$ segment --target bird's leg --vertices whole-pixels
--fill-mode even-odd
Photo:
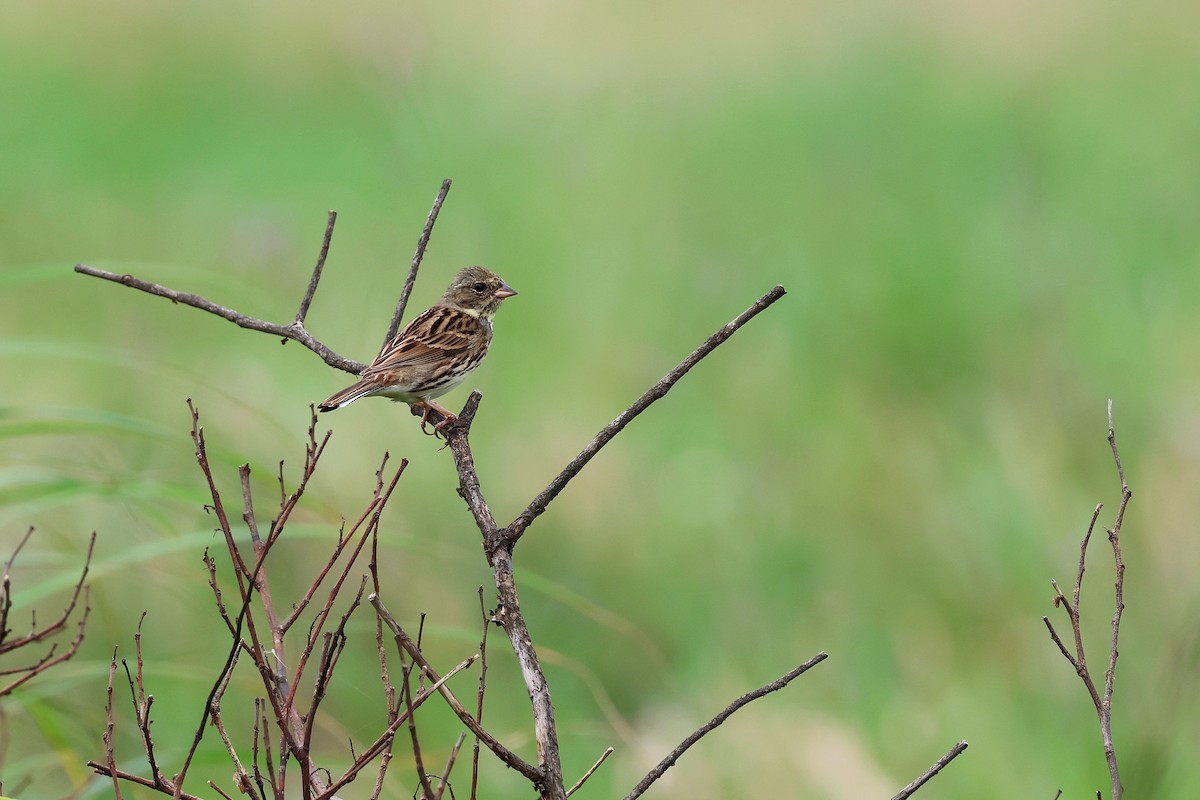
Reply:
[[[457,416],[452,412],[436,403],[428,400],[418,402],[423,409],[421,420],[421,427],[423,434],[437,436],[442,428],[456,420]],[[429,415],[431,411],[435,411],[443,416],[443,420],[434,425],[432,433],[426,430]]]
[[[434,429],[435,433],[441,431],[442,428],[457,420],[457,415],[445,408],[431,401],[426,401],[428,406],[433,410],[435,410],[443,416],[443,420],[435,424]]]

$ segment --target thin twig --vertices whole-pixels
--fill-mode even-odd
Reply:
[[[423,757],[416,725],[411,686],[412,670],[415,663],[404,669],[404,677],[402,691],[406,707],[406,713],[412,748],[414,765],[420,782],[422,799],[427,800],[432,800],[433,791],[424,767]],[[403,649],[400,653],[403,665],[404,654]]]
[[[582,777],[572,786],[566,792],[566,796],[569,797],[583,785],[614,751],[614,747],[609,746],[602,754],[592,767],[586,771]]]
[[[968,742],[960,741],[920,776],[894,796],[891,800],[904,800],[909,797],[968,747]]]
[[[311,335],[306,329],[294,323],[284,324],[272,323],[252,317],[215,303],[195,294],[182,292],[127,274],[120,274],[79,263],[73,268],[78,273],[100,278],[168,299],[175,303],[187,305],[218,316],[246,329],[254,330],[297,341],[315,353],[331,366],[358,376],[366,365],[341,356]]]
[[[110,666],[106,697],[106,726],[103,739],[106,761],[105,767],[112,779],[116,800],[122,800],[122,796],[119,779],[117,773],[113,736],[115,725],[113,713],[113,686],[117,661],[117,648],[114,647]]]
[[[387,346],[396,335],[415,282],[418,271],[438,216],[453,181],[447,178],[443,182],[432,206],[421,234],[410,267],[408,275],[402,289],[401,294],[381,348]]]
[[[428,663],[415,643],[401,627],[376,594],[371,594],[367,598],[393,634],[397,643],[421,668],[435,684],[445,701],[468,729],[482,740],[485,745],[507,765],[533,781],[539,782],[544,778],[540,769],[526,762],[497,740],[479,725],[452,692],[441,683],[437,673]]]
[[[1109,659],[1105,677],[1105,686],[1100,719],[1105,756],[1109,769],[1113,800],[1121,800],[1123,793],[1111,730],[1111,707],[1116,666],[1119,653],[1118,646],[1120,624],[1124,608],[1123,583],[1125,568],[1119,540],[1126,510],[1132,494],[1128,486],[1116,442],[1111,398],[1108,402],[1108,439],[1121,485],[1122,496],[1112,528],[1108,530],[1108,537],[1113,550],[1115,575],[1114,600],[1114,613],[1112,621]]]
[[[221,713],[221,697],[228,685],[228,681],[232,676],[232,669],[227,675],[225,684],[214,700],[210,713],[211,723],[218,733],[226,749],[227,754],[234,766],[234,778],[240,793],[249,795],[252,800],[263,800],[261,796],[251,780],[242,763],[224,725]],[[209,785],[216,790],[220,791],[210,780]]]
[[[337,216],[336,210],[330,210],[328,214],[328,220],[318,257],[305,294],[302,299],[296,316],[292,325],[302,327],[318,286],[329,249]]]
[[[112,777],[116,786],[118,780],[133,783],[151,788],[156,788],[152,780],[143,776],[125,771],[90,759],[85,764],[97,774]],[[203,798],[182,791],[178,796],[179,800],[204,800]],[[116,798],[121,798],[121,794],[117,788]]]
[[[436,789],[433,796],[432,800],[441,800],[445,791],[449,785],[449,776],[454,766],[459,752],[466,736],[465,732],[459,734],[459,736],[454,745],[448,758],[446,766],[441,775]]]
[[[1124,607],[1123,584],[1125,568],[1119,540],[1126,510],[1132,495],[1128,485],[1116,442],[1111,398],[1108,402],[1108,440],[1121,485],[1121,500],[1117,510],[1113,526],[1106,531],[1113,551],[1115,576],[1114,593],[1114,610],[1108,660],[1102,694],[1097,688],[1088,666],[1082,636],[1080,596],[1088,545],[1103,505],[1097,504],[1080,544],[1080,557],[1071,599],[1067,600],[1056,581],[1050,581],[1056,593],[1053,604],[1063,606],[1071,623],[1075,644],[1075,654],[1070,653],[1047,617],[1043,618],[1053,641],[1084,683],[1097,711],[1106,761],[1110,774],[1112,800],[1121,800],[1123,792],[1111,729],[1112,697],[1116,665],[1118,657],[1119,628]]]
[[[11,577],[11,569],[18,555],[32,536],[35,528],[31,525],[13,550],[11,556],[4,564],[2,575],[0,575],[0,654],[16,648],[6,645],[6,639],[11,630],[8,626],[8,616],[12,606]]]
[[[739,709],[751,702],[765,695],[783,688],[793,680],[828,657],[826,653],[822,651],[777,679],[736,699],[712,719],[687,737],[637,784],[625,800],[633,800],[641,795],[673,765],[697,741],[720,725]]]
[[[150,727],[151,723],[150,712],[154,697],[146,693],[144,678],[144,661],[142,653],[142,628],[149,612],[143,611],[135,631],[135,669],[136,679],[130,674],[127,663],[123,662],[130,688],[138,727],[143,739],[143,743],[151,773],[160,786],[165,786],[166,782],[157,763]]]
[[[317,795],[313,800],[326,800],[332,797],[335,791],[352,781],[362,769],[389,746],[399,726],[407,721],[408,716],[406,711],[384,730],[374,743],[361,754],[340,778],[332,781],[328,787]],[[475,654],[466,659],[413,698],[413,709],[418,708],[434,694],[442,693],[445,698],[445,684],[458,673],[472,665],[479,656]]]
[[[300,654],[293,678],[291,691],[287,697],[285,707],[291,709],[295,693],[308,660],[316,644],[344,583],[372,532],[378,529],[381,513],[409,462],[403,458],[399,466],[377,503],[372,503],[374,508],[367,526],[362,533],[328,592],[326,602],[311,625],[308,643]]]
[[[387,710],[387,720],[389,727],[396,721],[398,715],[395,686],[390,679],[382,620],[377,613],[375,619],[377,649],[380,668],[380,675],[384,690],[385,705]],[[378,800],[382,792],[384,780],[392,757],[392,749],[389,745],[382,753],[374,787],[369,800]],[[381,591],[378,563],[378,530],[372,535],[372,548],[369,566],[374,594],[378,595]]]
[[[482,725],[482,721],[488,664],[487,657],[487,642],[489,629],[493,623],[492,615],[488,613],[485,606],[483,585],[479,585],[478,594],[482,624],[482,631],[480,643],[480,652],[481,666],[475,718],[478,724]],[[478,783],[479,769],[480,739],[475,736],[473,746],[470,800],[476,800]]]
[[[76,654],[83,640],[87,621],[90,615],[90,587],[86,583],[96,540],[96,532],[91,534],[80,575],[74,585],[70,599],[59,616],[48,625],[38,628],[35,616],[30,632],[23,636],[10,639],[9,616],[12,605],[11,569],[17,557],[34,532],[34,528],[30,527],[14,549],[9,559],[5,562],[0,580],[0,655],[5,655],[25,647],[43,642],[64,630],[82,595],[84,604],[83,612],[77,624],[76,635],[62,654],[57,652],[57,643],[51,645],[41,657],[30,663],[0,671],[0,675],[15,674],[21,676],[0,688],[0,698],[7,696],[20,686],[54,666],[70,659]]]
[[[785,295],[784,287],[776,286],[758,300],[748,309],[711,336],[691,354],[646,392],[623,413],[598,432],[594,439],[572,460],[508,527],[499,533],[504,541],[514,544],[533,520],[545,511],[548,505],[600,450],[628,424],[653,403],[664,396],[688,371],[751,319]]]

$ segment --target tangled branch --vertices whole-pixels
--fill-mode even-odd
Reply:
[[[394,478],[385,490],[381,467],[375,498],[349,533],[340,539],[332,557],[304,596],[287,615],[276,615],[264,563],[292,508],[288,498],[265,538],[257,533],[246,467],[242,475],[244,520],[251,534],[253,558],[241,555],[204,454],[203,434],[194,415],[193,433],[200,462],[213,497],[213,505],[234,566],[240,611],[232,618],[224,607],[212,560],[207,561],[217,605],[234,639],[227,662],[211,693],[188,758],[195,752],[207,720],[220,729],[219,701],[239,655],[248,655],[263,675],[266,702],[257,706],[252,767],[246,770],[222,729],[222,737],[236,766],[238,790],[255,798],[281,797],[288,758],[301,764],[306,798],[329,798],[377,756],[381,761],[372,798],[379,796],[395,733],[404,721],[409,721],[422,795],[442,797],[461,739],[435,787],[421,764],[413,711],[419,702],[437,692],[476,739],[470,795],[475,798],[480,743],[506,765],[529,779],[542,799],[563,800],[581,786],[605,760],[611,748],[568,790],[564,780],[551,693],[520,605],[512,552],[525,531],[604,446],[749,321],[785,295],[784,287],[777,285],[709,337],[600,431],[509,524],[499,526],[487,503],[468,438],[482,398],[472,391],[457,419],[439,427],[456,463],[460,493],[477,524],[498,595],[495,611],[485,615],[485,635],[478,655],[466,659],[455,672],[482,658],[486,670],[486,632],[489,622],[501,626],[517,659],[530,698],[538,760],[533,765],[511,751],[482,726],[484,679],[481,673],[474,715],[466,709],[422,654],[419,646],[383,606],[372,545],[371,573],[375,591],[367,596],[377,615],[377,647],[388,712],[386,729],[339,778],[321,780],[311,752],[312,720],[341,651],[348,611],[334,631],[320,635],[349,569],[368,538],[373,542],[380,511],[395,484]],[[303,323],[320,281],[337,216],[331,211],[317,262],[294,319],[288,324],[270,323],[217,304],[197,295],[181,292],[129,275],[121,275],[79,264],[75,271],[125,285],[203,310],[244,327],[300,342],[333,367],[357,374],[365,365],[338,354],[307,331]],[[783,687],[827,657],[823,651],[772,682],[734,700],[722,712],[688,736],[637,784],[629,798],[639,797],[696,742],[745,705]],[[352,539],[352,552],[335,580],[291,671],[285,658],[284,638]],[[451,184],[445,180],[427,219],[385,339],[389,342],[398,328],[436,219]],[[410,659],[402,692],[391,683],[384,649],[384,627],[390,630],[403,662]],[[308,662],[317,656],[317,689],[305,713],[297,707],[297,687]],[[135,781],[117,768],[108,737],[105,763],[90,762],[96,772]],[[310,447],[301,492],[323,447],[310,426]],[[171,782],[156,776],[151,785],[181,797],[184,768]],[[963,742],[911,787],[912,791],[967,746]],[[273,715],[280,737],[274,762],[268,721]],[[255,596],[262,607],[265,630],[248,610]],[[407,681],[413,676],[431,684],[414,693]],[[436,411],[428,417],[435,423],[447,422]],[[351,609],[362,596],[365,578]],[[267,764],[260,768],[260,749]]]

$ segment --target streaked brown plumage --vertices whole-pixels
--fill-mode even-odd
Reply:
[[[492,321],[502,300],[516,294],[500,277],[479,265],[461,269],[436,305],[414,318],[361,374],[359,382],[331,396],[317,407],[323,412],[341,408],[363,397],[379,395],[424,409],[423,424],[430,410],[436,410],[451,421],[455,415],[431,401],[458,386],[482,361],[488,350],[492,336]]]

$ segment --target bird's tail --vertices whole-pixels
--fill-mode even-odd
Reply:
[[[341,408],[371,393],[377,387],[373,383],[366,381],[359,382],[333,395],[317,406],[321,412],[327,412]]]

